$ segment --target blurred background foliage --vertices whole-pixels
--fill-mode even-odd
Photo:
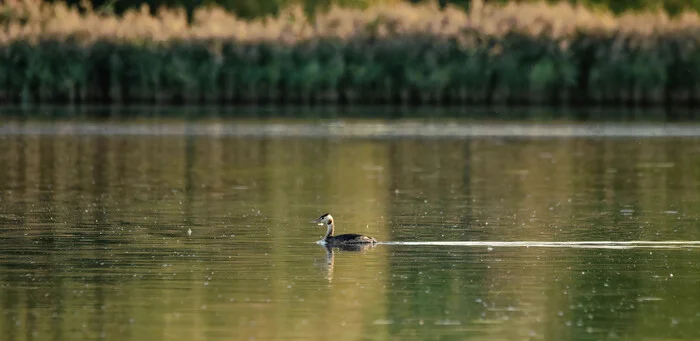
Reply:
[[[0,8],[0,102],[198,103],[305,103],[544,104],[700,105],[700,13],[691,9],[673,19],[658,9],[614,16],[608,9],[593,10],[568,3],[510,3],[504,6],[474,1],[467,10],[451,5],[442,10],[435,2],[414,4],[399,0],[376,0],[366,9],[361,8],[370,2],[323,3],[277,2],[269,8],[279,7],[280,15],[245,19],[216,5],[198,6],[188,17],[183,11],[157,7],[157,15],[148,14],[145,6],[125,11],[123,16],[106,14],[127,2],[95,4],[82,0],[77,8],[35,0],[8,0]],[[318,12],[310,19],[304,12],[315,6],[327,6],[328,11]]]
[[[201,6],[214,5],[222,7],[234,13],[240,17],[250,19],[270,15],[277,15],[281,9],[291,5],[301,4],[309,14],[325,9],[333,5],[344,7],[351,7],[366,8],[374,5],[392,3],[403,1],[414,3],[430,2],[434,0],[46,0],[50,2],[65,2],[72,6],[88,1],[94,8],[107,13],[120,14],[129,9],[134,9],[146,4],[153,10],[161,7],[178,8],[185,8],[190,15],[194,9]],[[608,9],[617,14],[627,11],[636,11],[663,10],[672,15],[677,14],[684,10],[692,9],[700,12],[700,0],[483,0],[484,3],[500,4],[545,1],[549,3],[567,2],[573,5],[581,5],[594,9]],[[468,9],[473,0],[436,0],[443,7],[449,4]]]

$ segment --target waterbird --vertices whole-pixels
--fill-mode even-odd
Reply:
[[[325,213],[318,218],[310,222],[327,226],[327,231],[322,241],[328,246],[340,246],[356,244],[373,244],[378,243],[376,239],[365,235],[357,234],[344,234],[336,236],[333,236],[334,230],[334,219],[329,213]]]

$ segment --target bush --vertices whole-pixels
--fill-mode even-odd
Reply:
[[[568,5],[522,4],[472,6],[469,12],[448,6],[402,4],[389,7],[375,6],[365,10],[334,7],[309,19],[299,7],[289,7],[276,16],[246,22],[218,8],[198,8],[190,25],[183,10],[160,10],[152,16],[146,8],[117,17],[90,11],[83,13],[63,5],[27,1],[1,6],[0,57],[0,99],[7,102],[132,102],[319,103],[559,103],[690,104],[700,99],[697,74],[700,70],[700,19],[696,13],[685,13],[673,19],[660,12],[615,16],[608,12],[596,12]]]

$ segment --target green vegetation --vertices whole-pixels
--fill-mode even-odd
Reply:
[[[80,11],[61,3],[49,4],[27,1],[0,5],[0,101],[24,102],[197,103],[436,103],[477,103],[658,104],[686,104],[700,102],[700,18],[696,12],[685,12],[671,19],[664,12],[630,13],[620,16],[565,4],[524,3],[499,6],[474,2],[468,11],[449,6],[443,9],[434,4],[411,5],[403,2],[360,9],[334,7],[309,18],[300,6],[286,7],[279,15],[246,21],[217,7],[198,8],[189,23],[184,10],[160,10],[152,16],[146,8],[116,16],[92,10]]]

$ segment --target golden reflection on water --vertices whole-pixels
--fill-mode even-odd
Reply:
[[[592,339],[611,336],[670,335],[698,337],[691,324],[698,321],[697,303],[677,299],[697,296],[697,251],[596,250],[378,245],[364,250],[328,250],[315,243],[326,231],[308,221],[325,212],[333,212],[339,233],[360,232],[384,241],[443,241],[700,240],[700,232],[695,227],[700,183],[697,140],[679,138],[630,140],[593,138],[533,139],[487,138],[461,139],[354,139],[157,135],[0,135],[0,223],[3,227],[0,279],[3,312],[0,328],[11,340],[87,338],[181,340],[260,339],[343,340],[434,337],[460,340],[469,335],[484,339]]]

